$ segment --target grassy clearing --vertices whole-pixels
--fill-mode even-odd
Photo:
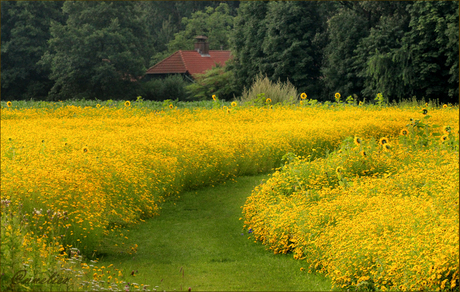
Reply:
[[[186,192],[175,201],[169,201],[163,204],[160,216],[150,219],[130,231],[130,242],[139,245],[136,255],[107,255],[99,261],[98,266],[107,266],[112,265],[127,271],[137,271],[134,277],[130,276],[132,282],[149,284],[152,288],[170,290],[187,290],[190,286],[193,291],[299,291],[327,291],[331,289],[331,282],[321,275],[309,274],[301,270],[303,263],[287,255],[276,255],[266,251],[265,247],[248,239],[247,231],[243,233],[241,217],[241,208],[252,189],[268,176],[266,175],[239,177],[236,182],[223,184],[195,191]]]

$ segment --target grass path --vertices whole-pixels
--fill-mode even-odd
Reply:
[[[260,244],[248,239],[249,234],[242,231],[241,208],[254,187],[259,184],[267,175],[240,177],[237,181],[185,193],[176,201],[167,202],[162,206],[161,215],[145,222],[129,232],[129,242],[138,244],[138,252],[134,255],[109,255],[101,259],[98,265],[112,265],[130,271],[138,271],[135,277],[129,276],[133,282],[151,285],[158,290],[187,290],[190,286],[193,291],[311,291],[330,291],[332,282],[321,275],[309,274],[301,270],[302,262],[294,260],[291,255],[275,255]]]

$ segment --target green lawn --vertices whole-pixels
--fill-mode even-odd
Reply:
[[[111,264],[126,271],[138,271],[131,282],[150,285],[157,290],[187,290],[190,286],[193,291],[240,291],[244,290],[267,291],[331,291],[331,281],[320,275],[309,274],[301,269],[303,262],[292,259],[292,255],[275,255],[259,243],[255,243],[253,239],[248,239],[249,233],[242,231],[241,208],[254,187],[259,184],[267,175],[240,177],[237,181],[185,193],[176,201],[167,202],[162,206],[161,215],[145,222],[129,232],[129,243],[139,245],[137,255],[108,255],[100,259],[98,266]]]

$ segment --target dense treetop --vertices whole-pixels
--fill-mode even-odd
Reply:
[[[137,81],[148,68],[177,50],[192,50],[195,35],[209,36],[210,49],[230,49],[234,58],[226,68],[225,77],[237,95],[250,86],[257,75],[265,75],[273,81],[289,81],[311,98],[331,101],[335,92],[339,92],[344,96],[352,95],[359,99],[374,99],[378,92],[390,101],[414,97],[457,103],[459,92],[459,3],[451,1],[252,1],[245,2],[233,1],[125,1],[121,2],[37,1],[23,2],[1,1],[1,78],[3,100],[85,98],[89,99],[134,98],[144,81]]]

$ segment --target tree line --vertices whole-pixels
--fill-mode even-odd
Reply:
[[[222,75],[222,69],[217,70],[231,95],[241,95],[244,89],[250,87],[256,76],[266,76],[273,81],[288,81],[311,98],[322,100],[332,100],[335,92],[358,99],[373,99],[378,92],[390,101],[415,97],[457,103],[459,95],[459,3],[452,1],[273,1],[148,1],[115,1],[111,2],[89,1],[1,1],[1,73],[2,97],[9,100],[28,99],[62,100],[71,98],[102,99],[124,98],[142,92],[142,77],[147,69],[176,51],[193,49],[193,36],[208,35],[211,49],[227,49],[232,51],[233,58],[225,68],[226,73]]]

